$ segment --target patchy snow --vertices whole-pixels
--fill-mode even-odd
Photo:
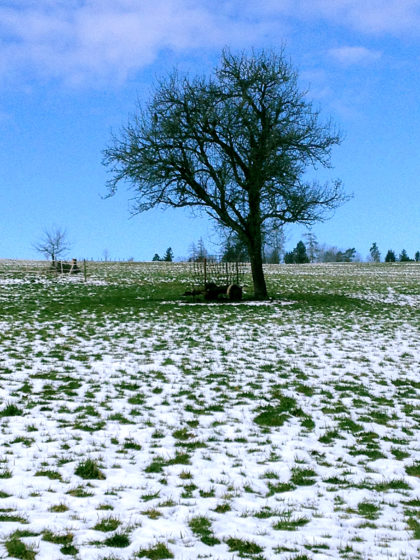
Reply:
[[[378,269],[358,267],[297,267],[267,270],[269,279],[283,287],[286,277],[290,280],[286,299],[258,304],[202,305],[136,300],[136,306],[68,312],[63,302],[69,282],[2,283],[2,301],[22,307],[1,315],[0,373],[0,557],[7,558],[6,544],[14,533],[28,547],[33,546],[37,560],[77,557],[85,560],[130,559],[162,542],[176,559],[238,559],[249,548],[248,558],[278,559],[304,557],[319,560],[342,558],[377,560],[393,558],[418,559],[418,545],[411,532],[420,497],[419,382],[420,335],[416,320],[420,268],[392,272],[392,279],[406,295],[404,306],[390,300]],[[331,293],[338,277],[338,292],[347,293],[347,307],[314,305],[289,299],[295,289]],[[209,521],[211,542],[192,530],[191,520],[201,515]],[[161,282],[162,268],[145,268],[123,282],[137,282],[140,277]],[[89,458],[103,473],[95,478],[82,478],[76,469]],[[92,299],[101,295],[100,277],[81,287]],[[108,531],[100,530],[100,521],[115,520],[118,527]],[[124,547],[112,546],[114,535],[127,535]],[[54,304],[57,311],[41,316],[44,308]],[[67,535],[73,550],[57,541]],[[374,306],[358,307],[356,298]],[[183,271],[168,269],[170,278]],[[359,278],[365,282],[359,293]]]

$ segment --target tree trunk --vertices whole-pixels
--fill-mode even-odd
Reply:
[[[253,282],[254,293],[254,297],[259,300],[268,299],[268,295],[266,285],[263,269],[263,263],[262,259],[261,250],[255,249],[252,251],[250,251],[251,269]]]
[[[246,234],[248,244],[248,248],[251,264],[251,268],[255,298],[261,300],[268,299],[268,295],[266,285],[263,268],[263,260],[262,256],[263,248],[260,211],[260,188],[249,188],[249,205],[248,226]]]

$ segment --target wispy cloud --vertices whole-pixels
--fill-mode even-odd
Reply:
[[[40,76],[55,77],[74,84],[94,81],[100,78],[124,79],[129,73],[152,63],[163,49],[178,51],[212,47],[222,47],[228,43],[233,46],[245,46],[254,44],[268,28],[269,22],[252,21],[245,16],[238,15],[235,2],[223,4],[220,9],[215,9],[214,4],[201,0],[194,2],[190,0],[64,0],[37,2],[18,0],[7,7],[0,7],[0,70],[3,74],[24,71]]]
[[[410,33],[420,36],[420,0],[280,0],[260,0],[258,9],[271,14],[279,13],[293,17],[309,19],[322,19],[345,27],[349,27],[366,33],[399,35],[403,33]]]
[[[345,65],[364,64],[369,64],[376,61],[381,58],[382,54],[380,51],[370,49],[360,46],[345,46],[328,50],[328,54],[338,62]]]
[[[384,33],[396,35],[403,33],[412,33],[419,34],[420,26],[420,0],[370,0],[366,1],[360,0],[314,0],[313,7],[319,9],[321,14],[326,18],[334,21],[343,25],[352,27],[357,30],[367,33],[379,34]]]
[[[189,53],[200,48],[220,48],[228,44],[234,48],[244,48],[263,44],[268,40],[282,42],[286,29],[303,19],[315,23],[320,19],[368,33],[420,33],[420,0],[280,0],[205,0],[3,0],[0,7],[0,76],[4,80],[14,76],[54,78],[69,84],[90,84],[105,81],[118,82],[156,60],[160,53],[166,49],[179,53]],[[337,58],[359,61],[375,54],[353,49],[334,53]]]

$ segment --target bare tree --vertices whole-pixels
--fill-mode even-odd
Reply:
[[[34,248],[48,259],[51,259],[53,265],[57,259],[65,255],[69,250],[71,246],[68,241],[66,230],[58,227],[52,227],[54,228],[44,230],[43,237],[38,243],[34,244]]]
[[[309,231],[303,235],[307,242],[306,244],[308,257],[311,263],[316,262],[317,255],[319,247],[317,239],[315,234],[311,231]]]
[[[224,50],[219,66],[211,77],[183,78],[175,73],[159,83],[150,103],[139,111],[122,131],[120,139],[115,137],[113,145],[104,151],[104,164],[110,167],[113,177],[108,184],[110,196],[115,193],[120,181],[129,181],[135,192],[134,214],[159,206],[202,208],[220,225],[234,232],[246,242],[250,259],[255,297],[262,299],[268,297],[263,268],[263,242],[268,231],[288,223],[302,223],[308,225],[325,218],[326,213],[340,205],[346,199],[338,180],[330,184],[307,183],[306,174],[308,167],[330,167],[331,148],[340,142],[340,138],[329,122],[322,124],[319,114],[305,98],[306,92],[299,91],[296,73],[282,54],[260,52],[236,56]]]

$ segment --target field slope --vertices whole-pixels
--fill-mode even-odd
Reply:
[[[87,281],[80,277],[50,277],[41,263],[0,262],[0,557],[43,560],[164,558],[189,559],[347,559],[352,560],[417,559],[420,534],[420,418],[419,407],[420,379],[420,268],[419,264],[273,265],[266,268],[271,301],[209,304],[180,296],[189,286],[189,266],[179,263],[89,263]]]

